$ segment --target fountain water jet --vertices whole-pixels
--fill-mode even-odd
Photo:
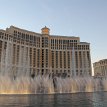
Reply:
[[[24,47],[21,47],[19,51],[18,62],[16,65],[13,65],[13,45],[9,42],[7,42],[7,47],[6,49],[2,51],[1,61],[0,74],[0,94],[37,94],[42,93],[46,94],[57,93],[69,93],[86,92],[103,91],[107,91],[107,87],[106,82],[107,82],[107,78],[102,79],[102,80],[98,78],[94,79],[93,77],[72,77],[56,77],[54,76],[52,77],[48,75],[44,76],[38,75],[39,76],[31,75],[30,72],[30,59],[28,50]]]

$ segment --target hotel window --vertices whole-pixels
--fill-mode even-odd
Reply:
[[[34,47],[33,54],[33,67],[37,66],[36,65],[36,49]]]
[[[4,34],[4,33],[2,33],[1,37],[3,40]]]
[[[51,50],[53,47],[53,40],[51,38]]]
[[[0,61],[1,63],[1,59],[2,49],[2,41],[0,41]]]
[[[42,49],[42,67],[44,67],[44,49]]]
[[[37,37],[37,47],[40,47],[40,37]]]
[[[76,70],[76,75],[78,75],[78,70]]]
[[[90,66],[90,55],[88,50],[87,52],[87,56],[88,62],[88,66]]]
[[[60,68],[62,68],[62,51],[60,51]]]
[[[75,52],[75,56],[76,62],[76,68],[78,68],[78,54],[79,53]]]
[[[36,37],[34,35],[34,43],[36,43]]]
[[[79,54],[79,58],[80,64],[80,68],[82,68],[82,56],[80,51]]]
[[[54,46],[55,44],[55,49],[57,49],[57,41],[56,43],[57,40],[55,38],[55,42]]]
[[[24,39],[24,34],[22,32],[22,39]]]
[[[48,67],[48,49],[46,49],[46,67]]]
[[[28,35],[30,36],[30,41],[32,41],[32,35]]]
[[[46,47],[48,47],[48,37],[45,37],[45,42],[44,40],[45,46]]]
[[[0,32],[0,37],[1,39],[2,32]]]
[[[15,58],[16,52],[16,46],[17,45],[13,44],[13,59],[12,63],[15,64],[16,64],[16,56]]]
[[[86,68],[86,60],[85,56],[86,56],[85,52],[83,52],[83,58],[84,64],[84,68]]]
[[[70,70],[68,70],[68,74],[70,74]]]
[[[30,53],[29,51],[30,55],[30,66],[32,66],[32,48],[30,48]]]
[[[60,49],[62,49],[62,40],[60,40]]]
[[[17,58],[17,64],[19,64],[19,50],[20,46],[18,44],[17,47],[17,56],[16,54]]]
[[[58,51],[56,51],[56,68],[58,68]]]
[[[40,51],[41,50],[37,49],[37,67],[40,67]]]
[[[7,46],[7,42],[5,42],[4,44],[4,48],[6,51]]]
[[[58,48],[59,43],[58,45],[58,39],[57,42],[57,50]]]
[[[26,34],[26,40],[29,41],[29,35]]]
[[[42,47],[44,47],[44,37],[42,37]]]
[[[52,51],[52,68],[54,68],[54,51]]]
[[[68,56],[67,54],[68,58],[68,68],[70,68],[70,52],[69,51],[67,52]]]
[[[64,50],[64,68],[66,68],[66,52]]]

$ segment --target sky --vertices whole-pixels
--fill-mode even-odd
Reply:
[[[92,64],[93,63],[102,59],[106,59],[107,57],[107,9],[107,0],[0,0],[0,29],[5,29],[10,26],[13,25],[17,27],[32,31],[39,33],[41,33],[41,29],[45,26],[49,27],[50,29],[50,33],[53,35],[72,36],[79,36],[81,42],[88,42],[90,43]]]

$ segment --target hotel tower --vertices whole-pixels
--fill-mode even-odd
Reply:
[[[45,75],[50,74],[48,75],[67,76],[78,76],[91,75],[91,63],[90,48],[90,44],[86,42],[80,42],[80,38],[78,37],[71,36],[67,36],[51,35],[50,33],[50,29],[45,26],[45,27],[41,29],[41,33],[37,33],[19,28],[18,28],[14,26],[10,26],[10,28],[8,28],[5,30],[0,29],[0,70],[4,70],[6,72],[11,72],[15,75],[18,75],[18,72],[27,72],[29,76],[30,75]]]

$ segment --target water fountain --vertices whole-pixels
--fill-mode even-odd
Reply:
[[[16,66],[16,70],[14,71],[12,63],[12,55],[13,57],[12,50],[13,48],[11,44],[7,42],[7,47],[5,51],[2,51],[1,61],[0,74],[0,94],[37,94],[42,93],[46,94],[59,93],[69,93],[86,92],[103,91],[107,91],[107,84],[106,86],[107,79],[97,79],[99,78],[94,79],[93,77],[83,76],[85,77],[68,77],[62,78],[64,77],[58,77],[54,76],[54,77],[48,75],[46,76],[37,75],[39,76],[31,75],[29,73],[30,68],[29,65],[30,65],[29,62],[30,61],[29,54],[25,48],[23,46],[23,49],[20,49],[19,54],[18,65]]]

